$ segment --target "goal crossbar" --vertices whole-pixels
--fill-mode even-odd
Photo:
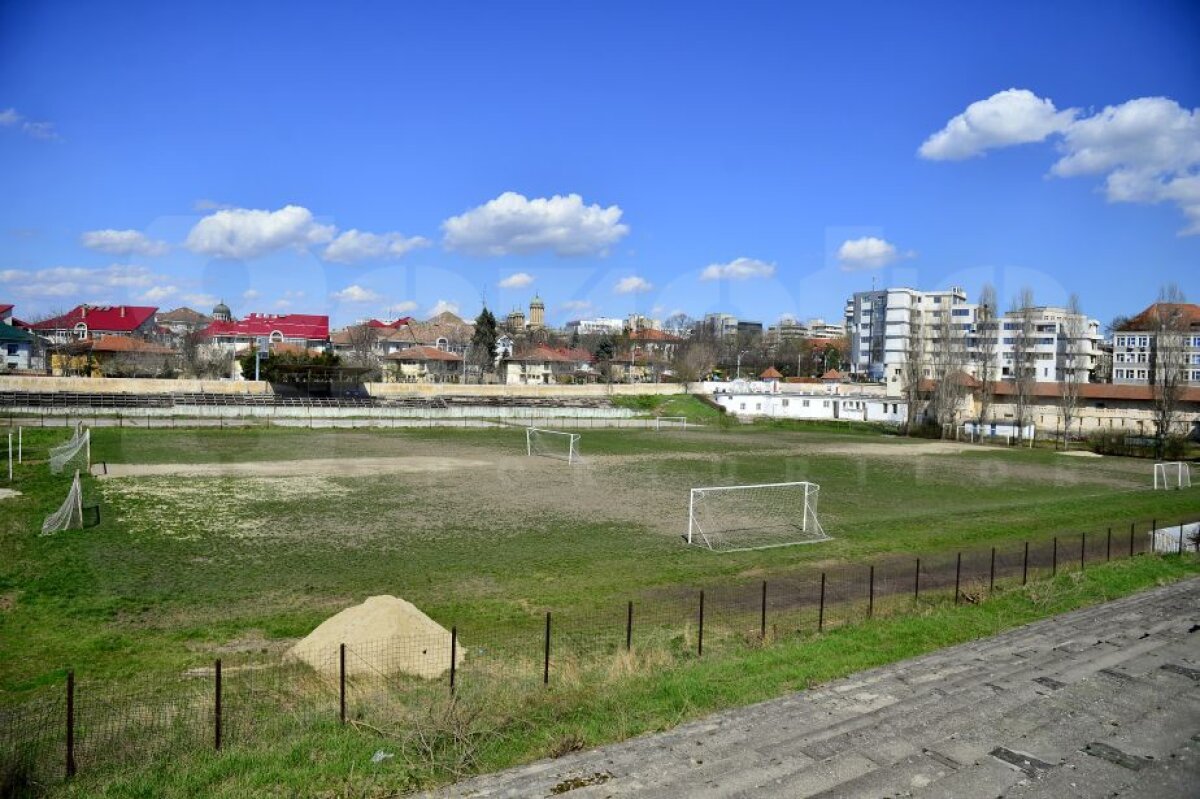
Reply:
[[[687,416],[657,416],[655,419],[655,430],[661,430],[665,427],[675,427],[687,429]]]
[[[580,461],[579,443],[582,435],[576,433],[532,427],[526,427],[527,456],[540,456],[566,460],[570,466]]]
[[[1179,489],[1191,487],[1190,466],[1187,462],[1177,461],[1179,462],[1160,462],[1154,464],[1154,489],[1169,489],[1173,487]]]
[[[819,486],[811,481],[790,482],[692,488],[689,495],[687,542],[717,551],[737,551],[770,548],[829,540],[817,515]]]

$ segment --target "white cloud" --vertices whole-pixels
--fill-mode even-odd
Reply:
[[[353,284],[341,290],[332,294],[333,299],[343,302],[352,303],[357,303],[374,302],[380,300],[381,296],[373,290],[364,288],[356,284]]]
[[[205,198],[201,198],[194,201],[193,206],[193,210],[200,212],[204,212],[234,208],[231,204],[221,202]]]
[[[892,263],[901,257],[895,245],[881,238],[867,236],[856,239],[847,240],[838,248],[837,257],[843,271],[853,271],[877,269]]]
[[[496,256],[551,251],[560,256],[607,255],[609,248],[629,233],[629,226],[621,223],[622,209],[615,205],[604,208],[596,204],[585,206],[579,194],[529,199],[519,193],[505,192],[495,199],[442,222],[445,248],[475,255]]]
[[[717,263],[711,264],[703,270],[700,277],[701,281],[722,280],[744,280],[757,277],[770,277],[774,275],[776,268],[774,264],[751,258],[740,257],[723,264]]]
[[[289,205],[276,211],[237,208],[217,211],[199,221],[189,233],[185,245],[194,252],[216,258],[229,259],[249,259],[288,247],[301,249],[331,241],[336,231],[334,226],[315,223],[311,212],[304,207]]]
[[[170,247],[166,242],[152,239],[137,230],[104,229],[85,232],[81,237],[82,244],[87,248],[115,255],[161,256],[169,252]]]
[[[457,315],[459,312],[459,304],[442,299],[439,299],[426,313],[426,317],[431,317],[436,316],[442,313],[447,312]]]
[[[972,150],[970,138],[949,133],[962,116],[954,118],[946,129],[930,138],[921,148],[921,155],[930,158],[963,158],[987,147],[997,147],[1059,135],[1060,159],[1052,165],[1050,173],[1061,178],[1104,174],[1105,195],[1109,202],[1150,203],[1173,202],[1188,220],[1180,235],[1200,235],[1200,108],[1189,110],[1167,97],[1139,97],[1083,117],[1076,111],[1053,112],[1052,103],[1025,92],[1026,98],[995,107],[991,128],[1023,131],[1032,138],[994,136],[983,146]],[[1004,92],[969,108],[991,103]],[[1013,118],[1004,120],[1006,112]]]
[[[125,289],[148,289],[166,282],[166,278],[138,265],[114,264],[104,268],[53,267],[35,270],[9,269],[0,271],[0,285],[8,285],[12,294],[28,298],[59,298],[91,295],[100,290]]]
[[[534,278],[530,274],[523,272],[518,272],[501,279],[498,284],[501,288],[510,289],[527,287],[534,282]]]
[[[984,100],[971,103],[964,112],[952,118],[943,129],[930,136],[919,148],[920,157],[932,160],[959,160],[978,155],[989,149],[1025,143],[1042,141],[1052,134],[1066,131],[1079,112],[1074,109],[1058,111],[1050,99],[1040,98],[1031,91],[1013,88],[999,92]]]
[[[616,294],[644,293],[653,289],[653,285],[645,279],[639,276],[628,276],[620,279],[613,288]]]
[[[383,310],[385,313],[400,316],[405,315],[417,309],[419,304],[414,301],[407,300],[402,301],[386,306]]]
[[[1062,177],[1105,174],[1106,197],[1111,202],[1154,203],[1175,202],[1188,220],[1188,226],[1179,232],[1184,235],[1200,235],[1200,113],[1200,109],[1188,110],[1166,97],[1144,97],[1106,108],[1071,125],[1064,133],[1061,145],[1063,155],[1051,168],[1052,174]]]
[[[585,312],[591,309],[593,305],[592,301],[581,299],[563,301],[560,306],[561,310],[576,312]]]
[[[291,309],[296,301],[303,299],[306,295],[304,291],[300,290],[285,290],[281,298],[277,299],[274,303],[274,307],[281,310]]]
[[[261,296],[259,291],[255,289],[248,289],[242,293],[242,298],[247,301],[257,299]]]
[[[32,137],[45,140],[55,140],[60,138],[52,122],[30,120],[11,107],[0,112],[0,127],[10,127],[15,128]]]
[[[351,229],[342,233],[333,240],[325,250],[322,257],[328,261],[347,263],[368,259],[399,258],[417,248],[429,246],[431,242],[426,238],[419,236],[408,237],[396,232],[377,234]]]
[[[143,293],[139,298],[141,301],[153,303],[157,303],[169,298],[177,294],[179,290],[176,286],[170,285],[168,286],[155,286]]]

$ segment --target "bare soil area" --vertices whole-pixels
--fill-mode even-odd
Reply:
[[[407,456],[401,457],[339,458],[277,461],[255,461],[228,463],[103,464],[92,468],[97,478],[182,476],[195,477],[296,477],[329,476],[343,477],[388,474],[422,474],[450,472],[473,468],[490,467],[496,465],[490,461],[440,456]]]

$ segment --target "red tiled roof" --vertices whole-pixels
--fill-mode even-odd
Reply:
[[[454,353],[428,346],[415,346],[385,356],[386,360],[405,361],[434,361],[457,362],[462,361],[462,357]]]
[[[365,323],[368,327],[375,328],[385,328],[395,330],[409,324],[413,321],[413,317],[402,317],[390,322],[386,322],[372,318]]]
[[[783,375],[772,366],[762,372],[759,379],[768,380],[772,379],[777,380],[782,379]]]
[[[329,337],[329,318],[325,315],[293,314],[268,314],[252,313],[243,319],[231,322],[213,321],[203,332],[210,337],[220,336],[267,337],[277,330],[285,338],[326,341]]]
[[[0,314],[11,312],[15,306],[11,304],[0,304]]]
[[[92,331],[132,332],[137,329],[156,313],[157,307],[141,306],[93,306],[82,304],[63,315],[32,324],[32,329],[49,331],[71,329],[82,321]]]
[[[820,377],[823,380],[828,381],[841,380],[843,376],[840,372],[834,369],[830,369]]]
[[[147,354],[172,354],[176,351],[168,347],[151,342],[120,335],[110,335],[96,339],[92,339],[87,342],[88,347],[94,352],[107,353],[118,353],[129,352]]]
[[[660,342],[669,343],[675,343],[683,341],[681,337],[673,335],[661,330],[647,328],[630,334],[629,338],[634,341]]]
[[[1162,303],[1154,303],[1122,325],[1120,330],[1137,331],[1151,331],[1157,329],[1160,313],[1180,313],[1190,329],[1200,328],[1200,305],[1189,303],[1172,304]]]
[[[565,350],[561,351],[557,351],[544,346],[538,346],[532,350],[522,353],[514,355],[510,360],[533,362],[559,362],[561,363],[572,362],[579,359],[566,355]],[[588,358],[592,358],[589,353]]]

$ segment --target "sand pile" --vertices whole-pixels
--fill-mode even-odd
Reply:
[[[286,653],[286,658],[303,661],[319,672],[336,677],[339,669],[339,644],[346,644],[346,672],[348,676],[385,676],[401,673],[433,679],[449,671],[452,634],[410,603],[389,594],[369,598],[361,604],[346,609],[328,619]],[[456,660],[461,664],[465,649],[458,643]]]

